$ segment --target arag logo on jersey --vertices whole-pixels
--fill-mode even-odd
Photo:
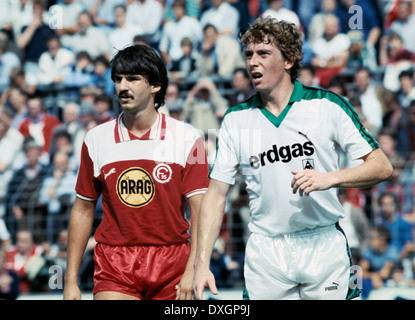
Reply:
[[[141,168],[131,168],[124,171],[119,177],[117,181],[117,194],[121,201],[128,206],[136,208],[144,206],[150,203],[154,197],[155,191],[155,186],[153,180],[148,172]]]

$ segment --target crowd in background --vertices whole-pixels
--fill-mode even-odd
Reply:
[[[88,130],[115,117],[120,111],[110,74],[110,61],[115,52],[131,44],[145,44],[155,49],[166,62],[170,80],[165,105],[160,110],[175,118],[192,124],[204,135],[210,165],[215,157],[216,131],[224,114],[228,108],[244,101],[255,93],[245,69],[243,55],[238,38],[257,17],[270,16],[297,24],[304,33],[304,57],[300,80],[303,84],[331,90],[347,99],[355,109],[365,126],[375,135],[394,167],[394,174],[390,180],[372,188],[340,190],[339,197],[345,209],[345,218],[340,223],[348,238],[354,264],[360,267],[363,284],[363,298],[367,298],[371,290],[384,287],[415,286],[415,178],[415,31],[415,0],[113,0],[1,0],[0,5],[0,242],[0,298],[14,299],[25,293],[51,291],[49,266],[59,266],[64,274],[66,262],[67,227],[70,210],[76,195],[74,190],[83,138]],[[214,250],[211,263],[219,287],[238,287],[243,285],[243,255],[249,217],[246,192],[240,176],[230,193],[222,231]],[[94,242],[92,234],[80,272],[81,289],[90,290],[93,268],[92,254]],[[94,226],[98,226],[102,213],[102,208],[98,202]],[[343,167],[354,166],[348,158],[342,160]]]

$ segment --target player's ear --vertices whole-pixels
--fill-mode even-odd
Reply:
[[[152,88],[151,92],[154,94],[155,94],[161,90],[161,85],[153,85],[151,86]]]
[[[285,60],[284,65],[285,63],[284,67],[285,65],[285,70],[289,70],[294,66],[294,62],[288,61],[290,60]]]

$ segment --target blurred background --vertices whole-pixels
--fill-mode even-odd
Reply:
[[[415,299],[415,244],[414,240],[415,152],[415,0],[89,0],[0,0],[0,242],[0,299],[61,299],[66,263],[66,245],[69,214],[76,195],[74,189],[83,139],[88,130],[117,116],[120,111],[110,76],[110,60],[118,50],[135,43],[145,44],[155,49],[166,62],[170,80],[165,105],[160,110],[199,129],[204,138],[210,166],[215,156],[216,131],[227,109],[251,97],[255,92],[247,75],[238,38],[257,17],[270,16],[296,23],[304,33],[304,59],[300,80],[304,85],[321,87],[335,92],[349,101],[369,131],[375,135],[394,167],[393,177],[388,181],[369,189],[341,190],[339,197],[345,209],[346,218],[340,222],[347,235],[362,292],[361,299]],[[244,248],[248,235],[249,211],[245,185],[239,176],[229,195],[222,230],[210,262],[221,294],[216,299],[242,299]],[[85,299],[92,299],[93,251],[95,243],[92,234],[82,263],[79,282]],[[103,209],[99,203],[96,211],[94,229],[99,225]],[[353,165],[345,156],[341,161],[344,168]]]

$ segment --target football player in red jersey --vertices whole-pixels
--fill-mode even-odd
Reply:
[[[97,243],[94,254],[95,267],[94,278],[94,299],[134,299],[147,300],[192,299],[191,286],[194,271],[197,219],[201,198],[208,186],[208,166],[203,142],[198,131],[189,125],[171,118],[156,110],[163,105],[168,81],[165,64],[154,50],[144,45],[129,46],[118,52],[111,61],[112,77],[121,106],[122,112],[117,118],[96,127],[88,132],[83,145],[80,168],[76,187],[77,197],[71,213],[68,247],[68,261],[65,279],[64,299],[81,299],[81,293],[77,283],[78,273],[84,251],[91,233],[97,199],[102,195],[103,218],[94,235]],[[185,215],[186,202],[189,206],[191,231]]]

